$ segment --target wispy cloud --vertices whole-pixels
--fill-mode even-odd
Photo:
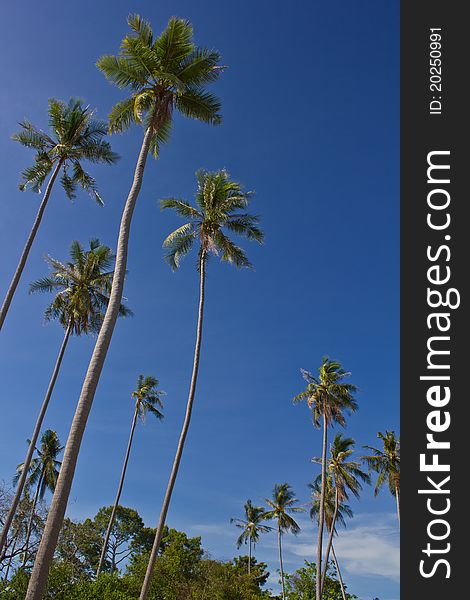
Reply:
[[[335,539],[334,544],[336,553],[344,571],[355,576],[375,576],[384,577],[395,581],[399,581],[399,538],[395,514],[362,514],[355,519],[356,523],[343,530],[339,530],[339,534]],[[289,553],[310,561],[315,555],[315,544],[313,539],[308,540],[301,534],[297,540],[287,539],[284,546]]]

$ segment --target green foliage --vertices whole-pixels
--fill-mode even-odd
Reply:
[[[370,469],[378,474],[374,491],[375,497],[383,485],[387,483],[391,494],[394,496],[400,491],[400,438],[395,436],[394,431],[386,431],[384,435],[381,431],[376,435],[382,442],[383,447],[379,449],[369,446],[363,446],[372,451],[372,455],[365,456],[363,457]]]
[[[150,413],[159,419],[163,419],[163,415],[162,411],[163,407],[162,397],[166,393],[158,389],[159,380],[151,376],[139,375],[137,384],[137,388],[132,394],[132,398],[134,398],[136,402],[136,408],[138,415],[140,415],[141,421],[144,422],[147,413]]]
[[[298,502],[292,489],[288,483],[275,484],[271,499],[266,499],[267,504],[272,509],[265,513],[264,518],[267,520],[273,520],[277,521],[277,525],[281,533],[285,533],[290,532],[296,535],[300,532],[300,527],[290,513],[299,513],[304,511],[302,507],[295,506]]]
[[[312,419],[315,426],[319,426],[321,417],[325,418],[329,426],[336,422],[341,426],[345,426],[344,412],[350,413],[357,411],[357,403],[353,395],[357,392],[357,387],[353,384],[347,383],[343,380],[350,376],[350,372],[345,371],[339,362],[331,360],[325,356],[318,370],[320,375],[316,376],[302,368],[300,373],[307,382],[307,388],[293,398],[294,403],[305,400],[312,412]]]
[[[22,191],[29,187],[35,192],[40,193],[44,181],[55,166],[60,163],[61,171],[60,181],[68,198],[73,199],[76,195],[77,187],[84,189],[101,206],[103,201],[98,191],[95,180],[83,169],[82,160],[97,163],[113,164],[119,159],[118,155],[112,151],[110,144],[103,139],[107,132],[107,122],[93,119],[93,111],[79,100],[73,98],[67,103],[50,98],[48,110],[50,133],[49,135],[26,120],[20,123],[21,128],[20,132],[11,136],[13,140],[36,151],[34,165],[24,170],[22,174],[22,182],[19,187]]]
[[[205,86],[218,79],[222,71],[219,54],[215,51],[197,47],[193,41],[193,29],[188,21],[172,17],[169,21],[166,28],[158,37],[154,37],[151,24],[134,13],[127,18],[131,32],[122,40],[119,55],[104,55],[97,62],[97,66],[111,83],[122,89],[128,89],[131,95],[114,106],[109,116],[111,133],[123,132],[134,123],[141,124],[151,133],[151,150],[156,158],[161,145],[169,139],[173,114],[176,109],[183,116],[215,125],[221,122],[220,110],[221,106],[219,99],[206,91]]]
[[[260,534],[269,532],[272,528],[261,523],[265,518],[265,509],[260,506],[254,506],[249,498],[244,506],[245,515],[245,519],[232,518],[230,523],[234,523],[238,528],[243,530],[237,540],[237,549],[243,544],[251,543],[255,544],[258,543]]]
[[[65,330],[71,323],[73,334],[78,335],[99,332],[109,301],[113,276],[112,265],[114,261],[114,256],[110,248],[101,244],[98,239],[92,239],[89,244],[89,249],[85,250],[78,241],[73,241],[70,248],[70,261],[63,263],[49,256],[45,258],[52,271],[50,276],[39,279],[30,285],[30,293],[56,293],[55,297],[44,313],[46,321],[58,320]],[[133,313],[122,304],[119,312],[120,316],[129,316]]]
[[[288,600],[316,600],[316,565],[312,562],[305,561],[305,565],[294,573],[285,576],[286,595]],[[340,584],[336,577],[336,572],[333,566],[330,566],[326,577],[322,596],[322,600],[343,600]],[[356,596],[346,593],[347,600],[355,600]]]
[[[161,200],[161,208],[174,210],[178,215],[189,221],[171,233],[163,242],[168,251],[165,258],[174,271],[178,268],[182,257],[189,253],[196,241],[200,243],[199,252],[206,256],[211,253],[220,256],[221,260],[230,262],[238,267],[252,267],[242,248],[233,243],[224,230],[263,244],[264,235],[258,225],[259,217],[242,212],[237,212],[248,206],[252,193],[242,191],[240,184],[230,179],[229,173],[225,170],[210,172],[199,170],[196,175],[198,185],[195,200],[197,208],[184,201],[173,198]]]
[[[251,577],[260,588],[266,584],[270,574],[267,570],[267,564],[263,562],[258,563],[257,559],[252,556],[250,565]],[[243,575],[247,574],[248,568],[249,556],[245,555],[245,556],[234,557],[233,563],[238,573]]]

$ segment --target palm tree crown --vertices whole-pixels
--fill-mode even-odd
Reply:
[[[252,193],[242,191],[240,184],[231,180],[227,170],[212,172],[201,170],[196,173],[198,187],[195,198],[196,208],[184,201],[172,198],[161,200],[162,209],[173,209],[179,216],[190,220],[165,238],[164,245],[168,250],[166,258],[172,269],[178,269],[182,257],[188,253],[197,240],[200,244],[200,251],[205,257],[209,253],[220,255],[221,260],[230,262],[239,267],[252,267],[245,253],[240,247],[233,243],[223,230],[231,232],[262,244],[264,237],[263,232],[258,228],[259,217],[241,211],[247,207]]]
[[[302,375],[307,382],[307,388],[293,398],[294,403],[305,400],[312,411],[313,422],[316,427],[320,426],[320,417],[326,418],[327,425],[331,426],[334,422],[344,426],[345,422],[344,412],[353,412],[357,410],[357,403],[352,395],[358,390],[355,385],[343,382],[345,378],[350,376],[350,372],[345,371],[339,362],[324,357],[319,368],[319,376],[315,377],[308,371],[301,369]]]
[[[390,492],[394,497],[400,490],[400,438],[395,436],[395,432],[386,430],[385,434],[378,432],[377,437],[383,442],[383,449],[378,449],[367,445],[363,447],[371,450],[374,454],[362,457],[371,469],[379,474],[378,475],[374,491],[375,497],[383,485],[388,482]]]
[[[46,310],[45,317],[47,321],[57,319],[65,329],[70,325],[75,335],[94,333],[99,331],[108,302],[112,283],[113,271],[109,270],[113,263],[114,257],[110,248],[101,244],[98,239],[92,239],[86,252],[78,241],[72,242],[70,250],[71,261],[63,263],[49,256],[45,258],[52,270],[52,274],[32,283],[30,287],[30,293],[41,292],[56,292],[56,296]],[[121,305],[120,316],[128,316],[132,314],[129,309]]]
[[[21,129],[19,133],[13,135],[12,139],[26,147],[34,149],[36,153],[34,165],[23,171],[20,189],[25,190],[28,186],[35,192],[39,193],[45,180],[56,164],[60,163],[61,171],[61,184],[68,198],[72,199],[76,196],[77,186],[83,188],[98,204],[103,204],[94,179],[83,169],[82,162],[113,164],[120,158],[111,148],[109,142],[102,140],[108,129],[107,122],[93,119],[93,111],[80,100],[72,98],[68,103],[50,98],[48,108],[50,135],[26,120],[20,123]]]
[[[109,80],[120,88],[127,88],[132,93],[129,97],[115,105],[109,116],[111,133],[124,132],[132,123],[143,124],[145,129],[153,132],[150,149],[157,157],[160,143],[168,141],[173,113],[176,108],[183,116],[203,121],[210,124],[217,124],[221,122],[220,103],[216,97],[206,91],[204,86],[218,79],[223,69],[219,64],[221,56],[216,51],[197,47],[193,41],[193,28],[188,21],[172,17],[164,31],[155,39],[150,23],[135,14],[128,16],[128,24],[132,31],[122,41],[119,55],[106,55],[97,60],[97,66]]]
[[[335,494],[335,488],[331,476],[327,478],[326,485],[325,502],[324,511],[325,523],[328,531],[330,531],[333,524],[333,520],[343,526],[346,526],[346,517],[353,518],[353,512],[349,505],[342,503],[338,506],[337,511],[336,518],[334,518],[336,505]],[[310,518],[318,520],[320,509],[321,487],[321,480],[317,477],[314,482],[307,484],[311,491],[311,499]]]
[[[39,494],[39,499],[43,500],[46,490],[54,491],[61,463],[57,458],[63,448],[55,431],[48,429],[42,434],[40,442],[40,447],[36,448],[37,456],[32,460],[29,469],[28,488],[40,483]],[[23,462],[17,468],[13,483],[16,485],[21,475],[23,468]]]
[[[289,513],[299,513],[304,511],[302,507],[295,506],[298,502],[294,492],[288,483],[275,484],[271,499],[264,499],[271,509],[265,513],[265,520],[276,520],[280,531],[283,532],[290,532],[296,535],[300,532],[300,527],[295,520]]]
[[[272,530],[272,528],[261,523],[265,518],[265,511],[263,507],[253,505],[250,499],[244,504],[245,515],[245,519],[232,518],[230,523],[234,523],[239,528],[243,530],[237,540],[237,549],[243,544],[251,542],[255,545],[259,540],[260,533],[266,533]]]
[[[148,412],[152,414],[157,418],[161,420],[164,416],[161,411],[163,408],[162,396],[164,396],[165,392],[158,389],[159,380],[151,376],[145,376],[141,374],[138,378],[137,388],[131,395],[136,401],[136,410],[143,422],[145,421],[145,417]]]
[[[354,447],[355,441],[351,438],[343,437],[342,434],[337,434],[330,446],[330,457],[328,461],[327,468],[333,488],[338,490],[338,499],[340,503],[348,499],[348,490],[358,499],[362,488],[361,482],[370,483],[370,476],[361,469],[361,463],[353,460],[348,460],[354,451]],[[311,461],[321,465],[321,458],[315,456]],[[317,479],[320,485],[321,476],[320,474]]]

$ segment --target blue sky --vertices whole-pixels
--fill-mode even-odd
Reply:
[[[234,556],[236,533],[228,519],[241,515],[245,499],[261,502],[276,482],[289,481],[302,502],[309,500],[306,485],[317,473],[309,458],[320,453],[320,434],[312,426],[305,406],[292,407],[291,398],[304,387],[298,369],[316,370],[324,354],[342,361],[359,387],[359,412],[349,420],[347,432],[361,444],[375,444],[376,431],[399,428],[399,280],[399,19],[398,2],[372,1],[217,2],[213,1],[92,2],[26,1],[6,7],[0,27],[2,37],[0,107],[0,281],[3,295],[36,210],[38,197],[16,190],[20,171],[31,162],[32,154],[8,139],[24,116],[43,128],[48,97],[82,96],[104,118],[122,93],[107,83],[93,64],[101,54],[117,52],[128,12],[140,12],[160,31],[172,14],[192,20],[197,43],[218,48],[228,69],[213,89],[222,99],[224,124],[216,129],[176,117],[173,137],[158,162],[149,161],[133,224],[125,296],[136,317],[118,323],[85,435],[68,511],[70,516],[82,519],[113,500],[132,413],[131,393],[139,373],[156,375],[166,393],[165,421],[139,425],[122,500],[138,509],[149,526],[155,525],[184,410],[192,360],[197,302],[197,275],[192,257],[173,275],[162,260],[161,241],[180,221],[158,210],[157,199],[171,195],[192,199],[195,169],[224,167],[256,195],[252,209],[261,215],[267,244],[247,249],[257,271],[240,271],[212,260],[209,266],[202,361],[194,415],[168,523],[198,536],[215,558]],[[82,193],[72,205],[56,187],[0,340],[0,392],[3,402],[0,442],[0,478],[8,482],[25,449],[62,337],[58,324],[43,324],[42,313],[49,298],[27,296],[27,283],[46,273],[45,253],[65,259],[71,241],[97,238],[114,248],[121,211],[130,183],[142,132],[137,128],[110,141],[122,157],[118,167],[93,169],[107,206],[100,208]],[[385,491],[376,499],[368,488],[359,503],[352,502],[356,517],[337,540],[337,551],[349,589],[363,599],[397,600],[398,596],[398,539],[393,500]],[[94,339],[72,339],[46,421],[65,442]],[[291,571],[313,556],[314,528],[305,520],[302,536],[286,540],[286,565]],[[273,574],[277,566],[274,537],[267,536],[257,548],[257,558],[268,561]]]

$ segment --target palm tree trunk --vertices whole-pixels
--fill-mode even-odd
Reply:
[[[47,204],[56,178],[62,165],[62,160],[59,160],[50,178],[46,188],[41,202],[32,228],[26,242],[15,272],[9,286],[0,311],[0,330],[1,330],[8,311],[22,274],[31,248],[38,230]]]
[[[51,377],[44,399],[39,412],[33,433],[30,441],[20,477],[16,486],[16,491],[10,508],[8,514],[5,519],[0,539],[0,557],[3,557],[5,547],[9,530],[15,514],[23,492],[29,469],[43,422],[56,381],[58,376],[62,361],[72,329],[72,323],[68,324],[64,337]]]
[[[181,459],[186,438],[190,423],[196,387],[199,366],[202,332],[204,308],[205,288],[205,251],[201,251],[199,261],[200,283],[200,294],[195,348],[192,374],[185,416],[170,476],[161,511],[158,525],[145,576],[140,595],[140,600],[146,600],[148,593],[155,564],[162,536],[167,514]]]
[[[28,556],[28,550],[29,542],[32,530],[33,522],[36,508],[39,497],[41,485],[43,480],[44,472],[42,471],[39,479],[33,503],[31,513],[26,532],[24,551],[22,565],[23,569],[26,564]]]
[[[249,577],[251,573],[251,567],[252,549],[252,545],[251,534],[251,530],[249,533],[249,554],[248,569],[248,573]]]
[[[321,581],[322,589],[323,589],[327,571],[328,565],[329,556],[332,545],[334,532],[335,528],[335,524],[339,508],[339,495],[338,488],[336,485],[335,494],[335,507],[332,519],[331,527],[330,527],[328,540],[325,554],[325,558],[322,575]]]
[[[319,511],[318,528],[317,551],[316,576],[316,599],[321,600],[322,594],[321,576],[322,570],[322,556],[323,536],[324,514],[326,479],[326,465],[327,443],[327,420],[325,408],[323,405],[323,438],[322,459],[321,482],[321,490]]]
[[[63,461],[42,538],[31,575],[25,600],[41,600],[46,586],[48,574],[65,514],[84,431],[111,340],[121,303],[127,263],[128,247],[132,217],[141,186],[147,157],[154,129],[149,127],[145,134],[135,170],[133,183],[126,201],[120,225],[113,282],[108,305],[102,326],[100,330],[84,381],[66,445]]]
[[[124,481],[131,449],[134,434],[138,416],[138,405],[136,405],[132,422],[125,458],[122,470],[117,493],[115,501],[110,518],[106,533],[96,574],[97,578],[99,575],[104,561],[108,546],[109,540],[114,522],[117,509],[119,503]]]
[[[343,598],[343,600],[347,600],[347,598],[341,573],[336,555],[334,548],[334,546],[332,543],[331,549],[333,558],[337,572]]]
[[[280,567],[280,571],[282,590],[282,599],[285,600],[285,595],[284,574],[283,566],[282,553],[282,536],[280,527],[278,524],[278,539],[279,555]]]
[[[397,510],[397,514],[399,526],[400,528],[400,492],[398,488],[398,486],[395,487],[395,491]]]

